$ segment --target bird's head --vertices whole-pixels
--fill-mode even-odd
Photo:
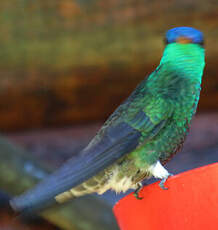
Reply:
[[[166,44],[176,43],[183,44],[190,44],[190,43],[194,44],[198,44],[202,46],[203,46],[204,42],[203,33],[196,29],[189,27],[177,27],[171,29],[166,32],[165,40]]]

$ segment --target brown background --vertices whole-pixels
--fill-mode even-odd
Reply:
[[[218,47],[217,39],[218,35],[218,5],[216,0],[169,1],[165,2],[158,0],[151,1],[133,0],[124,1],[120,0],[91,0],[87,1],[59,0],[46,1],[42,0],[34,1],[1,0],[0,6],[0,130],[14,130],[52,126],[60,126],[105,119],[113,110],[135,87],[137,83],[141,80],[157,66],[163,51],[163,37],[166,30],[176,26],[193,26],[203,31],[206,39],[206,66],[203,83],[203,89],[200,104],[200,111],[218,110],[218,82],[217,69]]]

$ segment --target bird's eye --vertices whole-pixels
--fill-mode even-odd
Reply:
[[[164,44],[167,44],[165,45],[169,44],[169,42],[167,38],[166,37],[162,40],[164,40]]]
[[[205,44],[203,39],[202,41],[198,42],[199,45],[203,47],[204,47]]]

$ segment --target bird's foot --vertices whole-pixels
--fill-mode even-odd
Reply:
[[[140,198],[139,193],[142,188],[143,187],[141,183],[138,183],[137,186],[137,188],[133,194],[134,195],[136,199],[141,200],[144,198],[142,197],[141,196]]]
[[[171,174],[161,165],[160,161],[155,162],[157,163],[152,164],[149,168],[149,170],[151,174],[152,175],[156,178],[158,178],[162,179],[160,183],[159,182],[159,186],[164,190],[166,190],[169,189],[165,187],[164,184],[170,175],[171,176],[173,175]]]
[[[166,188],[164,184],[168,178],[169,177],[174,175],[170,173],[165,177],[163,178],[159,184],[160,188],[162,188],[164,190],[168,190],[168,189],[167,186]]]

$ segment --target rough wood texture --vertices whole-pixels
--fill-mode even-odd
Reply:
[[[148,1],[138,0],[118,1],[110,0],[106,2],[102,0],[92,1],[77,0],[29,1],[3,0],[0,4],[1,13],[0,44],[0,76],[0,130],[14,130],[18,129],[70,124],[74,123],[100,119],[104,119],[130,92],[140,80],[158,64],[163,48],[162,40],[164,32],[171,27],[184,25],[197,27],[205,33],[207,54],[207,65],[203,85],[203,90],[200,105],[200,110],[207,110],[218,109],[218,92],[217,61],[218,45],[217,41],[218,33],[218,5],[216,0],[168,1],[167,3],[160,0]]]

